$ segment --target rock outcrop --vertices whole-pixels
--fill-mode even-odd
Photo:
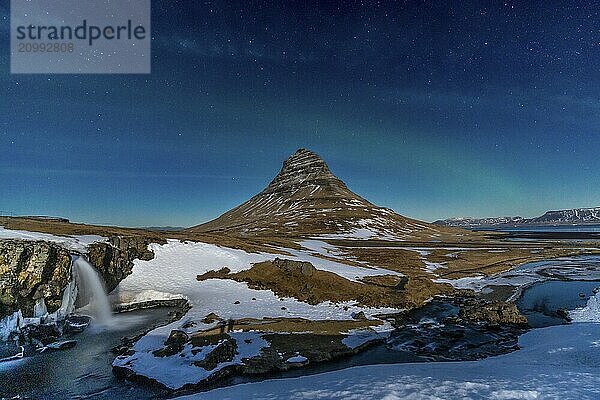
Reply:
[[[98,271],[102,276],[105,282],[107,291],[110,292],[117,286],[119,282],[131,273],[133,268],[134,259],[151,260],[154,256],[153,252],[147,248],[151,240],[143,237],[131,236],[113,236],[109,238],[108,243],[104,242],[100,242],[94,243],[89,246],[87,256],[88,260]]]
[[[48,310],[50,314],[60,308],[64,289],[71,279],[71,255],[69,251],[58,244],[49,242],[17,240],[0,240],[0,318],[20,309],[25,317],[32,316],[35,302],[43,297]],[[89,245],[87,259],[98,270],[106,284],[107,291],[112,291],[118,283],[132,272],[134,259],[150,260],[155,256],[148,248],[150,240],[140,236],[111,236],[107,242],[99,242]]]
[[[21,240],[0,240],[0,318],[20,309],[26,317],[32,315],[36,300],[44,298],[48,311],[52,312],[58,309],[61,304],[63,290],[71,279],[71,258],[69,251],[56,244],[38,241],[34,242]]]
[[[370,346],[383,341],[385,335],[379,335],[370,328],[383,325],[383,321],[363,319],[341,320],[311,320],[300,318],[246,318],[225,320],[212,313],[205,316],[204,320],[217,323],[212,327],[206,327],[196,330],[190,325],[188,333],[178,329],[171,331],[162,348],[154,351],[152,355],[157,358],[172,357],[206,371],[205,376],[195,384],[184,385],[183,389],[204,388],[223,378],[238,375],[251,376],[298,368],[311,363],[320,363],[357,353]],[[117,349],[119,356],[113,365],[113,371],[117,376],[136,381],[162,384],[152,379],[137,374],[126,359],[136,353],[132,348],[133,343],[129,342]],[[354,335],[360,336],[360,343],[352,345],[345,341]]]
[[[277,258],[272,261],[273,266],[279,268],[288,273],[298,273],[305,276],[310,277],[318,270],[310,263],[308,262],[297,261]]]
[[[252,268],[235,273],[233,273],[226,267],[216,271],[210,271],[197,276],[197,280],[202,281],[209,279],[228,279],[247,283],[250,288],[260,290],[271,290],[280,297],[292,297],[300,301],[314,305],[328,301],[336,303],[354,301],[364,306],[371,307],[382,307],[405,308],[410,302],[404,289],[406,279],[402,277],[394,279],[388,276],[384,276],[360,283],[349,280],[331,272],[316,269],[311,263],[277,258],[272,261],[267,261],[254,264]],[[389,284],[393,279],[396,284]]]
[[[482,322],[494,325],[513,324],[511,325],[527,326],[528,322],[526,317],[522,315],[517,307],[514,303],[498,301],[487,303],[483,303],[479,301],[471,300],[461,307],[460,317],[471,322]]]

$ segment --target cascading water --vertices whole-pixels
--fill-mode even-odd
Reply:
[[[77,299],[75,305],[85,313],[90,315],[97,322],[102,325],[110,325],[113,319],[112,311],[101,277],[91,264],[84,257],[78,257],[73,262],[73,273],[77,288]]]

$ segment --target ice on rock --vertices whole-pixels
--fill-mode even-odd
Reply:
[[[188,300],[186,296],[178,294],[174,294],[150,289],[138,292],[116,293],[112,293],[110,297],[116,302],[118,300],[120,306],[125,306],[129,305],[142,304],[147,302],[158,301],[183,300]]]
[[[20,310],[0,320],[0,339],[3,341],[7,341],[12,333],[16,332],[22,327],[23,321],[23,316]]]
[[[48,316],[49,320],[58,321],[64,319],[68,315],[72,313],[75,309],[75,303],[77,296],[78,291],[77,286],[73,278],[65,289],[63,293],[62,301],[61,306],[58,310]]]
[[[573,322],[600,322],[600,293],[597,293],[589,299],[586,306],[581,308],[576,309],[569,312],[569,315]]]
[[[46,305],[44,298],[39,298],[36,302],[34,306],[34,310],[33,314],[34,318],[39,318],[43,317],[48,313]]]

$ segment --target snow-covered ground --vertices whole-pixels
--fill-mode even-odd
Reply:
[[[362,265],[362,267],[350,266],[342,262],[345,258],[346,262],[348,259],[337,247],[320,240],[311,239],[298,242],[303,248],[309,250],[281,249],[293,255],[294,259],[310,262],[321,270],[332,272],[349,280],[356,281],[366,276],[389,275],[394,275],[403,276],[402,273],[368,265],[364,262],[355,261],[356,264]],[[334,259],[339,258],[339,263],[330,259]]]
[[[529,399],[600,399],[600,324],[592,322],[600,321],[600,298],[598,294],[590,299],[586,307],[570,312],[575,324],[534,330],[520,337],[521,350],[507,355],[471,362],[401,364],[366,366],[292,379],[274,380],[235,386],[189,396],[182,399],[227,399],[250,398],[273,399]],[[351,319],[353,313],[364,311],[366,315],[397,311],[389,309],[365,309],[349,303],[309,305],[290,298],[280,299],[269,290],[252,290],[245,283],[214,279],[198,282],[195,276],[227,266],[233,273],[250,268],[253,263],[273,259],[278,255],[263,253],[251,253],[209,244],[169,240],[166,245],[151,244],[156,257],[149,261],[135,260],[132,274],[122,281],[111,295],[114,302],[129,303],[160,299],[187,298],[192,309],[180,320],[150,332],[135,344],[135,355],[116,359],[114,365],[124,366],[173,388],[197,382],[213,372],[194,366],[192,362],[200,360],[213,348],[209,345],[195,355],[188,344],[182,356],[156,357],[151,352],[161,348],[172,329],[181,329],[192,320],[195,324],[189,332],[213,326],[199,321],[208,314],[215,311],[222,318],[302,317],[312,319]],[[286,249],[292,256],[279,256],[313,263],[316,268],[329,271],[354,280],[364,276],[394,273],[365,265],[358,267],[324,259],[318,256],[336,257],[336,248],[317,240],[303,241],[304,251]],[[553,261],[529,264],[523,268],[490,278],[472,277],[450,282],[457,286],[483,290],[490,284],[509,284],[518,286],[540,280],[539,270],[553,268]],[[60,236],[0,228],[0,238],[49,241],[58,243],[74,251],[84,251],[91,243],[107,240],[99,236]],[[238,344],[238,354],[233,361],[223,364],[218,368],[241,362],[242,357],[252,357],[268,344],[255,332],[235,332],[230,335]],[[343,342],[352,348],[372,338],[372,334],[364,331],[352,331]],[[572,259],[573,271],[581,274],[581,259]],[[589,279],[598,278],[599,270],[586,268]],[[287,360],[291,363],[305,362],[305,357],[300,354]],[[570,274],[569,266],[561,260],[560,274]],[[379,327],[379,334],[385,334],[390,325]]]
[[[18,230],[9,230],[0,225],[0,239],[18,239],[32,241],[45,241],[57,243],[70,250],[83,253],[87,251],[87,248],[90,244],[98,242],[106,242],[108,238],[96,235],[83,235],[63,236],[59,236],[51,234]]]
[[[323,259],[301,251],[286,249],[294,256],[285,256],[267,253],[250,253],[240,250],[217,246],[212,244],[169,240],[167,244],[151,244],[150,248],[156,255],[151,261],[135,260],[132,274],[125,278],[110,295],[113,301],[130,304],[136,297],[144,301],[178,296],[188,299],[193,307],[186,317],[203,317],[211,312],[217,312],[222,318],[261,317],[267,316],[276,317],[281,316],[317,319],[349,319],[354,312],[363,311],[368,314],[394,311],[388,308],[374,309],[366,309],[347,303],[334,304],[326,303],[311,305],[291,298],[281,299],[269,290],[250,290],[246,284],[231,280],[211,279],[200,282],[196,279],[197,275],[226,267],[235,272],[249,269],[255,263],[280,257],[312,262],[316,268],[333,272],[341,276],[354,277],[392,273],[381,269],[371,269],[351,266]]]
[[[272,380],[223,388],[179,398],[185,400],[258,398],[271,400],[280,399],[434,399],[568,399],[579,400],[600,398],[600,325],[589,322],[532,330],[519,339],[521,350],[505,355],[472,362],[449,362],[397,364],[356,367],[332,372],[295,378]]]
[[[190,344],[183,350],[183,356],[155,357],[152,352],[163,347],[165,341],[173,329],[187,330],[191,333],[203,328],[212,328],[215,324],[205,324],[201,320],[210,313],[215,313],[224,319],[279,317],[299,317],[309,319],[345,320],[352,319],[353,314],[362,311],[368,316],[379,313],[390,313],[398,310],[386,308],[374,309],[360,307],[351,302],[335,304],[328,302],[312,305],[289,298],[280,298],[271,291],[250,289],[246,284],[231,280],[209,279],[201,282],[196,279],[197,275],[227,267],[233,272],[251,268],[253,263],[274,259],[279,255],[263,253],[253,253],[202,243],[169,240],[165,245],[150,244],[155,256],[151,261],[135,260],[132,274],[125,278],[110,295],[113,301],[123,303],[178,297],[186,298],[192,307],[182,319],[149,332],[134,345],[135,355],[115,359],[114,365],[125,366],[142,375],[153,378],[171,388],[178,388],[188,383],[196,383],[214,372],[194,366],[192,362],[204,359],[204,352],[193,354]],[[346,277],[356,277],[383,274],[382,270],[355,267],[322,259],[304,252],[285,249],[295,255],[282,257],[313,262],[316,268],[331,271]],[[268,344],[258,337],[248,338],[248,333],[236,332],[230,335],[237,343],[240,356],[230,363],[239,363],[242,357],[252,357]],[[352,348],[380,334],[386,334],[392,329],[388,323],[377,328],[377,333],[371,331],[370,337],[363,331],[352,331],[347,345]],[[219,364],[219,369],[231,364]],[[187,324],[194,321],[193,327]]]
[[[600,399],[600,310],[600,292],[588,299],[587,306],[569,312],[575,323],[533,330],[520,337],[519,342],[521,349],[509,354],[477,361],[459,362],[413,363],[365,366],[297,378],[280,379],[240,385],[219,389],[179,398],[185,400],[256,398],[270,399],[475,399]],[[532,279],[531,272],[544,268],[554,268],[554,261],[533,263],[522,270],[524,275],[511,276],[519,282]],[[560,271],[570,273],[570,264],[581,272],[581,259],[566,260],[567,267]],[[500,279],[511,279],[510,275]]]
[[[389,222],[384,216],[377,216],[369,219],[363,219],[356,221],[356,227],[343,232],[326,234],[315,237],[318,239],[338,239],[361,240],[374,239],[396,241],[401,240],[407,234],[412,233],[412,229],[403,229],[401,237],[388,228]],[[381,209],[378,211],[382,214],[390,214],[389,210]]]

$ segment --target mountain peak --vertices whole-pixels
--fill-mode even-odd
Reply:
[[[326,234],[367,237],[384,237],[407,238],[412,237],[413,233],[425,231],[430,235],[434,234],[438,228],[399,215],[390,210],[376,206],[353,192],[331,172],[324,160],[314,152],[301,148],[284,161],[281,170],[265,189],[244,203],[225,213],[215,220],[187,229],[192,232],[225,232],[237,235],[288,236],[310,236]]]
[[[310,154],[316,156],[320,158],[317,154],[313,152],[306,148],[299,148],[298,150],[289,157],[288,156],[288,160],[297,156],[305,154]]]
[[[283,165],[280,171],[263,192],[264,193],[271,193],[297,189],[303,186],[320,186],[333,185],[340,188],[345,188],[344,183],[331,173],[330,169],[325,162],[320,156],[313,152],[302,147],[284,161]]]

